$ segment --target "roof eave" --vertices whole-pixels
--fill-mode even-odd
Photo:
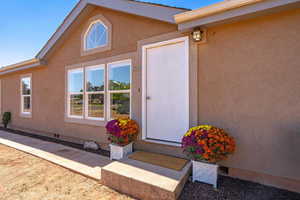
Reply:
[[[229,0],[225,1],[227,0],[207,6],[201,8],[186,12],[178,14],[174,16],[174,19],[177,24],[197,19],[218,13],[224,12],[230,10],[241,7],[257,3],[257,2],[266,1],[264,0],[233,0],[235,1]]]
[[[15,72],[28,69],[39,67],[45,65],[45,62],[42,60],[40,60],[35,58],[30,60],[21,62],[13,65],[7,66],[4,67],[0,69],[0,75],[4,75]]]
[[[190,13],[194,11],[186,12],[190,15],[179,14],[174,17],[178,23],[178,29],[181,30],[191,29],[192,28],[202,26],[211,26],[217,24],[222,24],[230,22],[234,20],[240,20],[247,17],[256,16],[260,14],[275,12],[278,10],[282,10],[290,8],[295,8],[295,3],[300,3],[300,0],[283,0],[259,0],[254,3],[252,3],[256,0],[253,0],[250,5],[249,0],[247,5],[239,6],[234,7],[236,8],[227,8],[222,11],[219,8],[214,14],[211,9],[210,12],[200,14],[199,12],[201,9],[196,10],[199,16]],[[205,8],[201,8],[204,10],[205,12]]]
[[[176,9],[184,11],[191,11],[192,9],[181,7],[172,6],[159,3],[147,2],[140,0],[130,0],[128,1],[132,1],[145,4],[159,6],[170,8]]]
[[[64,32],[70,27],[73,22],[82,11],[87,5],[93,5],[103,7],[110,9],[128,13],[158,20],[163,21],[169,23],[176,24],[173,16],[180,13],[185,12],[185,10],[176,8],[172,8],[152,5],[150,8],[149,5],[139,3],[139,2],[119,0],[110,1],[104,0],[81,0],[70,13],[56,31],[37,55],[36,58],[43,59],[48,52],[55,44],[59,39]]]

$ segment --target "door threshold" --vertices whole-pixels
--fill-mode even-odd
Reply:
[[[146,142],[153,143],[168,145],[171,146],[181,147],[181,143],[171,142],[159,140],[153,139],[146,138],[148,139],[145,139],[141,140]]]

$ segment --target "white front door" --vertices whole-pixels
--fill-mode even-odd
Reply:
[[[188,36],[167,41],[143,46],[143,139],[171,143],[180,143],[182,137],[189,128],[189,69],[188,53],[189,49],[188,41],[189,43]]]

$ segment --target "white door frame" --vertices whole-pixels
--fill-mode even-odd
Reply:
[[[184,66],[187,71],[186,72],[187,77],[186,78],[187,81],[186,96],[188,104],[188,118],[190,118],[189,97],[189,88],[190,84],[189,77],[189,38],[190,37],[186,36],[185,37],[181,37],[165,41],[159,42],[154,43],[142,46],[142,139],[145,141],[176,146],[181,146],[181,144],[172,142],[161,141],[149,139],[147,137],[147,93],[146,89],[147,83],[147,72],[146,68],[147,62],[147,49],[148,49],[169,45],[184,42],[185,46],[185,50],[186,56],[185,61],[186,65]],[[190,119],[187,120],[190,121]]]

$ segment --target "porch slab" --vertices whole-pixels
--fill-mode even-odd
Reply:
[[[83,175],[97,180],[101,180],[101,168],[106,165],[110,164],[111,162],[108,157],[103,156],[76,149],[63,145],[41,140],[15,134],[9,133],[4,131],[0,131],[0,144],[2,144],[33,155],[51,162],[66,168]]]
[[[190,162],[180,171],[173,170],[150,164],[139,161],[126,158],[122,160],[113,162],[106,166],[102,168],[102,183],[122,193],[124,193],[139,199],[153,200],[162,199],[169,200],[173,200],[178,198],[190,174],[191,170],[191,164]]]

